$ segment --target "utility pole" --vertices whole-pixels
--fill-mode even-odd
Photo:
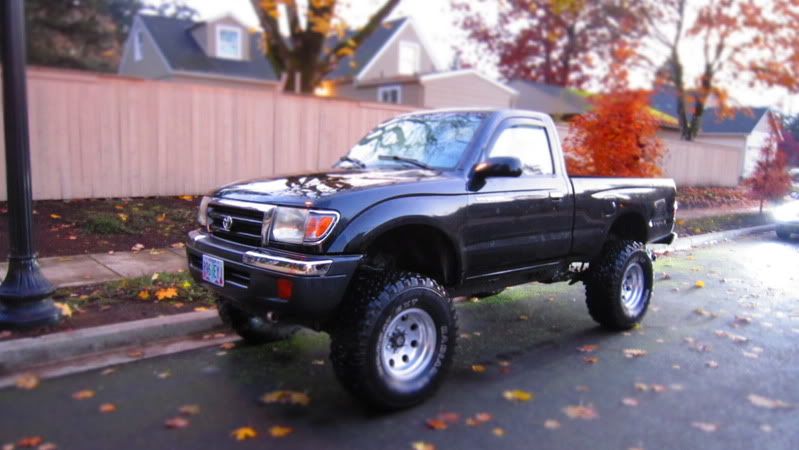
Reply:
[[[32,188],[27,101],[25,23],[24,0],[1,0],[0,5],[0,24],[2,31],[0,42],[0,62],[2,66],[2,84],[9,225],[9,244],[10,250],[8,271],[0,287],[0,329],[33,327],[57,322],[62,316],[50,298],[55,289],[43,275],[38,264],[38,256],[34,249],[32,235]]]

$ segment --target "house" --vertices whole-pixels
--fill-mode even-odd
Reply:
[[[516,104],[518,108],[543,112],[552,116],[557,120],[566,121],[573,116],[582,114],[589,110],[590,105],[585,95],[581,95],[574,89],[532,81],[517,79],[509,82],[508,85],[519,93]]]
[[[122,75],[164,80],[198,82],[231,86],[253,86],[275,88],[279,85],[279,80],[261,48],[261,34],[250,30],[232,15],[226,15],[203,22],[197,22],[153,15],[137,15],[134,19],[129,36],[125,43],[118,71]]]
[[[695,139],[696,143],[709,143],[727,146],[740,150],[740,156],[742,160],[740,178],[745,178],[751,175],[760,157],[760,151],[767,142],[772,130],[772,121],[777,119],[770,109],[764,107],[736,108],[728,112],[723,112],[714,98],[710,98],[703,114],[700,131]],[[677,94],[674,88],[666,86],[658,86],[652,94],[650,105],[656,110],[671,117],[677,123]],[[663,128],[660,137],[676,140],[680,138],[679,129],[675,127]]]
[[[473,69],[446,70],[441,62],[437,61],[423,35],[410,17],[386,22],[364,42],[354,55],[345,57],[334,71],[328,75],[324,88],[329,95],[360,100],[399,104],[424,108],[463,107],[513,107],[518,93],[512,87],[492,79]],[[333,46],[339,40],[335,39],[329,45]],[[348,39],[351,33],[341,39]]]

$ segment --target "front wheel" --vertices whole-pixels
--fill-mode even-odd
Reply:
[[[646,313],[651,298],[653,285],[653,273],[652,260],[642,244],[634,241],[613,241],[606,244],[601,254],[592,265],[584,281],[586,288],[586,303],[591,317],[604,327],[615,330],[628,330],[640,322]]]
[[[782,227],[777,227],[776,232],[777,235],[779,239],[784,240],[790,240],[791,236],[791,232],[787,229]]]
[[[363,277],[354,283],[353,290],[339,315],[341,322],[332,334],[331,358],[336,376],[346,389],[369,405],[385,410],[406,408],[421,402],[436,391],[452,362],[457,334],[457,319],[453,303],[444,290],[436,281],[418,274],[400,272],[376,277]]]

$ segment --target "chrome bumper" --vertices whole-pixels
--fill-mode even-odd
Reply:
[[[302,276],[325,276],[333,263],[333,260],[301,260],[273,255],[266,253],[254,251],[247,251],[242,258],[243,263],[275,272],[286,274]]]

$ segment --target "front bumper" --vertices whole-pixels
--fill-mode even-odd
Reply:
[[[778,230],[782,230],[787,232],[796,234],[799,233],[799,221],[788,221],[786,222],[777,222],[776,226]]]
[[[336,310],[342,299],[362,257],[361,255],[326,255],[314,256],[272,249],[257,249],[219,239],[201,230],[195,230],[189,233],[187,248],[188,267],[193,278],[251,314],[262,315],[275,312],[282,320],[301,322],[323,320]],[[224,287],[213,285],[202,280],[202,258],[204,254],[213,256],[224,261]],[[292,296],[288,299],[278,298],[277,279],[289,279],[293,285]]]

